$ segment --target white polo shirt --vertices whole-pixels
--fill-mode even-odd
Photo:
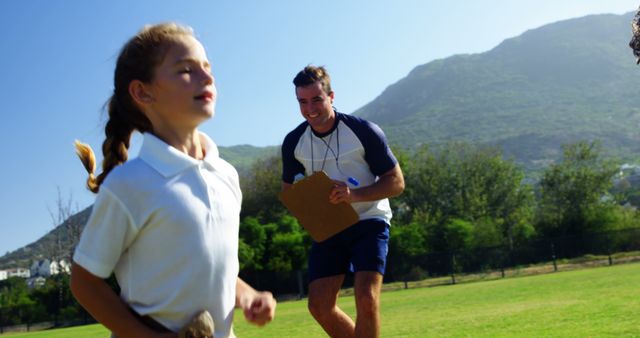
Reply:
[[[242,197],[237,172],[231,165],[219,157],[217,147],[210,138],[201,133],[206,153],[204,160],[196,160],[170,146],[153,135],[145,133],[139,156],[113,169],[101,186],[90,218],[84,230],[74,255],[74,261],[96,276],[106,279],[113,271],[122,290],[120,297],[141,315],[149,315],[170,329],[177,331],[201,310],[208,309],[215,323],[215,337],[231,336],[236,283],[239,270],[238,255],[239,216]]]

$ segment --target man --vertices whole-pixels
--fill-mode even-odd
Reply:
[[[313,242],[309,258],[309,291],[308,308],[315,319],[331,337],[378,337],[380,331],[379,298],[386,262],[391,214],[388,198],[399,195],[404,189],[404,179],[398,162],[388,146],[385,135],[377,125],[359,118],[337,112],[333,107],[334,93],[331,89],[330,78],[324,67],[306,66],[294,79],[295,90],[301,113],[306,120],[285,137],[282,147],[283,166],[282,185],[283,190],[290,188],[298,174],[309,175],[317,171],[325,171],[336,184],[328,197],[331,203],[347,202],[351,204],[359,216],[359,222],[321,243]],[[357,316],[355,322],[337,306],[337,297],[345,276],[351,265],[354,272],[354,284]]]

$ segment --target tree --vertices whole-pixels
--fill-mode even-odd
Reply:
[[[514,245],[514,242],[528,238],[533,232],[530,222],[532,217],[533,197],[531,187],[523,183],[524,175],[521,169],[515,165],[513,161],[503,159],[502,154],[497,148],[473,146],[465,143],[449,143],[436,152],[432,151],[426,146],[419,147],[414,154],[412,164],[405,169],[406,190],[400,198],[414,216],[419,214],[425,227],[429,247],[436,251],[462,250],[476,243],[483,243],[486,239],[455,241],[448,240],[455,229],[461,230],[460,224],[468,223],[474,227],[492,225],[500,235],[500,244]],[[481,235],[481,232],[471,230],[470,233]],[[453,247],[462,245],[466,247]]]
[[[240,225],[239,254],[240,268],[241,270],[250,271],[258,271],[262,270],[263,266],[262,264],[267,238],[266,230],[256,217],[249,216],[243,219]]]
[[[603,159],[601,153],[601,146],[599,142],[588,143],[583,141],[563,146],[563,161],[550,166],[544,173],[539,185],[539,205],[537,215],[537,227],[541,234],[547,237],[556,237],[574,235],[582,235],[586,233],[606,230],[612,226],[610,213],[615,212],[616,206],[615,200],[608,193],[612,185],[612,179],[617,170],[617,166],[610,160]]]
[[[286,209],[278,199],[278,194],[281,190],[281,160],[280,156],[271,156],[271,157],[256,160],[249,171],[240,180],[241,187],[243,194],[242,213],[241,218],[249,216],[256,217],[262,222],[267,223],[279,219],[282,215],[286,213]]]
[[[302,269],[306,263],[307,253],[307,248],[310,244],[310,238],[295,218],[289,215],[283,215],[273,223],[261,224],[256,217],[246,217],[241,224],[240,236],[241,246],[239,254],[241,269],[257,271],[266,270],[280,272],[288,272]]]
[[[49,243],[48,258],[52,266],[56,266],[58,270],[57,273],[65,275],[71,272],[65,269],[70,266],[75,249],[86,221],[79,212],[78,204],[74,205],[71,193],[66,200],[63,198],[59,187],[57,187],[56,211],[49,210],[50,215],[53,222],[54,230],[54,239],[53,243]],[[54,312],[58,317],[64,304],[65,293],[65,289],[68,294],[68,282],[65,286],[64,279],[59,277],[54,279],[57,286],[57,306]]]
[[[11,310],[3,313],[3,322],[12,325],[29,322],[32,317],[31,315],[37,304],[30,296],[26,281],[21,277],[11,277],[6,280],[0,282],[0,308]]]
[[[427,273],[420,266],[428,252],[427,242],[425,228],[422,223],[418,221],[419,217],[415,217],[413,222],[407,224],[395,223],[390,229],[389,249],[388,258],[388,271],[391,277],[397,280],[416,280],[424,278]]]
[[[59,264],[62,259],[68,263],[72,261],[74,251],[79,239],[86,220],[80,215],[77,203],[74,203],[71,193],[67,199],[63,198],[59,186],[57,189],[56,210],[49,209],[49,213],[54,227],[54,238],[53,242],[48,244],[47,252],[51,261]],[[61,272],[65,272],[63,268]]]

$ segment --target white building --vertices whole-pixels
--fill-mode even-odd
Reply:
[[[39,277],[30,278],[27,280],[27,284],[29,288],[39,288],[45,285],[46,281],[47,280],[43,277],[37,276]]]
[[[64,260],[59,260],[61,261],[51,263],[51,268],[50,268],[52,276],[53,275],[55,275],[59,273],[63,273],[70,274],[71,269],[71,265],[67,262]]]
[[[14,277],[30,278],[30,270],[25,268],[16,268],[12,269],[6,270],[7,274],[7,278]]]
[[[6,280],[8,277],[8,272],[5,270],[0,270],[0,280]]]
[[[48,259],[38,261],[34,261],[30,269],[30,274],[34,277],[38,276],[47,278],[53,275],[56,275],[60,273],[70,273],[70,266],[65,260],[55,261],[52,262]]]

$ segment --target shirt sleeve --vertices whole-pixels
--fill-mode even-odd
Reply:
[[[398,162],[391,150],[389,146],[385,135],[381,128],[374,123],[367,121],[366,126],[367,126],[365,136],[361,140],[363,143],[365,150],[365,159],[374,175],[379,176],[394,168]]]
[[[282,161],[282,181],[289,184],[293,183],[296,175],[300,173],[304,174],[305,170],[304,166],[295,158],[295,148],[299,139],[299,136],[297,137],[290,133],[285,139],[282,145],[281,151]]]
[[[113,271],[123,253],[134,240],[138,232],[130,213],[122,202],[107,188],[102,186],[94,204],[92,213],[83,231],[73,257],[74,261],[92,274],[101,278],[108,278]]]

